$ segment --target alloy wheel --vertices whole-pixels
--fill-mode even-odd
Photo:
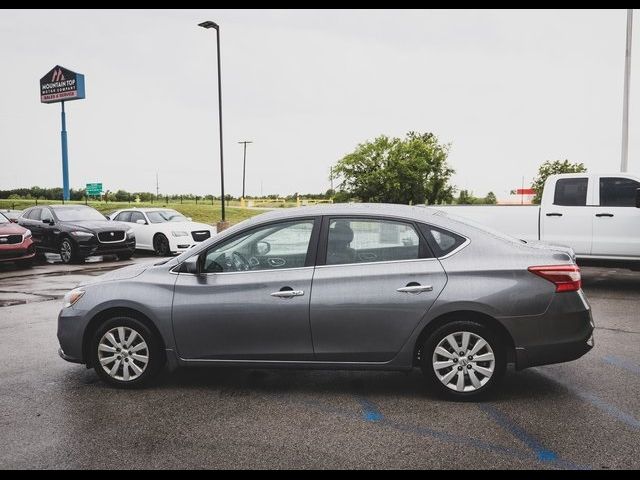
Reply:
[[[73,248],[69,240],[64,239],[62,243],[60,249],[60,254],[61,258],[64,263],[68,263],[71,261],[73,253]]]
[[[149,363],[149,348],[146,342],[139,332],[129,327],[117,327],[111,329],[104,334],[98,344],[98,358],[102,368],[109,376],[117,380],[128,382],[135,380],[141,376],[145,371]]]
[[[443,385],[456,392],[474,392],[487,384],[493,376],[496,364],[494,352],[489,342],[476,333],[465,331],[460,331],[448,335],[437,344],[432,357],[432,365],[437,377]]]

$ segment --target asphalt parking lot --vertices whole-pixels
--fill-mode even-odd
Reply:
[[[579,361],[509,373],[494,397],[484,403],[453,403],[440,400],[425,386],[420,372],[404,373],[215,369],[184,370],[164,375],[156,385],[143,391],[119,391],[102,384],[92,370],[65,362],[57,356],[56,321],[63,294],[85,279],[131,262],[91,262],[81,266],[65,267],[51,260],[28,271],[2,265],[0,271],[0,468],[335,468],[506,468],[561,469],[640,468],[640,397],[640,272],[591,268],[583,268],[584,288],[590,301],[597,327],[595,348]],[[154,257],[144,256],[132,262],[151,262]]]

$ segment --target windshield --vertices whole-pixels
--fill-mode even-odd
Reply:
[[[147,216],[150,222],[155,224],[159,223],[172,222],[187,222],[188,220],[185,216],[174,210],[160,210],[154,211],[147,212]]]
[[[106,218],[98,211],[90,207],[78,206],[80,207],[71,207],[53,208],[55,214],[59,220],[64,222],[83,221],[106,221]]]
[[[0,213],[0,224],[9,223],[9,220],[3,215],[5,214]]]

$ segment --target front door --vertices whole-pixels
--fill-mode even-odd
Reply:
[[[251,360],[313,360],[313,349],[309,321],[309,306],[315,249],[319,225],[313,217],[298,220],[268,224],[242,232],[211,247],[200,256],[201,275],[179,273],[175,288],[173,310],[173,321],[178,353],[184,359]]]
[[[439,261],[432,256],[424,240],[411,222],[366,218],[338,218],[329,218],[321,239],[323,253],[326,245],[326,260],[316,267],[311,298],[311,323],[316,357],[318,361],[359,362],[386,362],[396,356],[443,289],[446,282],[446,275]]]

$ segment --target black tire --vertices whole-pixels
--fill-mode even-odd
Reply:
[[[171,255],[169,242],[167,238],[164,234],[156,234],[153,239],[153,243],[154,251],[157,255],[162,257]]]
[[[85,260],[80,254],[77,244],[71,239],[68,237],[66,237],[61,240],[59,249],[59,253],[63,264],[68,264],[81,263]]]
[[[439,328],[428,337],[424,343],[421,352],[421,368],[429,384],[441,395],[447,398],[460,401],[478,400],[485,397],[498,385],[506,370],[506,356],[505,347],[499,336],[489,328],[482,324],[472,321],[464,321],[460,320],[448,323]],[[456,359],[450,361],[455,362],[453,366],[439,370],[445,379],[447,373],[455,372],[449,384],[453,386],[453,379],[458,379],[459,372],[463,373],[465,388],[474,388],[470,376],[472,371],[475,378],[483,380],[489,378],[480,387],[472,391],[457,391],[445,385],[436,374],[434,366],[434,353],[438,345],[450,335],[459,332],[469,332],[485,340],[493,352],[494,359],[493,374],[489,377],[485,377],[479,371],[473,371],[476,367],[487,368],[491,366],[489,362],[472,363],[468,366],[469,361],[467,356],[460,357],[459,352],[453,354],[453,348],[447,348]],[[467,353],[472,352],[476,339],[472,338],[469,342]],[[449,361],[445,356],[438,356],[439,361]],[[478,353],[489,352],[484,346]],[[461,335],[453,339],[460,339],[458,345],[462,344]]]
[[[129,252],[127,253],[117,254],[117,256],[118,260],[123,261],[125,261],[131,259],[134,254],[133,252]]]
[[[92,337],[90,347],[91,364],[99,377],[106,383],[115,387],[126,389],[140,388],[145,386],[155,379],[165,363],[165,357],[160,340],[144,323],[133,317],[123,315],[113,317],[101,324]],[[101,340],[106,333],[120,327],[134,330],[138,335],[129,347],[135,346],[139,338],[146,343],[147,348],[137,352],[142,355],[146,354],[148,362],[142,372],[137,378],[129,380],[114,378],[104,368],[114,368],[115,363],[102,366],[99,348]],[[113,353],[126,353],[129,359],[121,359],[116,371],[116,376],[124,377],[124,365],[126,360],[133,360],[130,352],[120,352]],[[118,335],[113,335],[119,341]],[[109,353],[102,353],[102,355],[109,355]]]

